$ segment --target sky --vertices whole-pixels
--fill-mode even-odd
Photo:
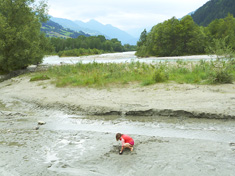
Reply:
[[[180,18],[197,9],[210,0],[47,0],[49,11],[49,15],[54,17],[63,18],[71,20],[80,20],[86,22],[92,19],[94,19],[103,24],[110,24],[122,30],[129,32],[140,29],[149,28],[157,24],[169,19],[173,17]]]

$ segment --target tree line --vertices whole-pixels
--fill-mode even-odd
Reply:
[[[211,22],[207,27],[199,26],[194,22],[191,16],[185,16],[183,19],[179,20],[174,17],[168,20],[158,24],[153,27],[149,33],[145,30],[141,33],[139,41],[137,43],[137,50],[136,55],[141,57],[146,56],[172,56],[189,55],[211,53],[217,50],[227,48],[235,49],[235,18],[230,13],[226,18],[222,19],[217,19]]]
[[[82,55],[86,53],[89,54],[97,54],[107,52],[115,52],[132,51],[136,49],[136,47],[132,45],[127,44],[123,45],[121,43],[118,39],[112,39],[110,40],[106,39],[103,35],[84,37],[86,36],[81,35],[76,38],[66,38],[68,39],[60,38],[50,38],[50,42],[54,48],[55,52],[62,56],[62,55],[69,56],[65,53],[75,53],[74,56]],[[80,53],[79,55],[79,51],[81,51]]]

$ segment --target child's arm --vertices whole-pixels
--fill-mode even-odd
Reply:
[[[125,143],[124,139],[122,137],[121,139],[122,145],[122,149]]]
[[[124,148],[123,145],[119,153],[120,154],[122,154]]]
[[[124,149],[124,146],[125,142],[123,138],[121,138],[122,146],[121,151],[120,149],[120,153],[121,155]]]

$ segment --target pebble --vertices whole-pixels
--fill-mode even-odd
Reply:
[[[47,123],[43,121],[38,121],[38,125],[45,125]]]

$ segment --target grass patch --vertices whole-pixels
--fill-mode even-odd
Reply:
[[[39,73],[35,75],[31,79],[31,81],[42,80],[53,78],[53,82],[57,87],[74,86],[102,87],[110,85],[124,85],[129,83],[136,82],[140,83],[140,85],[145,86],[157,83],[162,82],[174,81],[179,83],[198,84],[215,84],[232,83],[235,79],[235,62],[219,62],[213,61],[205,62],[207,61],[193,62],[178,62],[180,61],[172,63],[161,63],[149,64],[137,62],[125,63],[96,63],[96,62],[85,64],[81,62],[77,64],[73,65],[68,65],[56,66],[52,67],[47,71],[43,73]]]
[[[44,75],[39,74],[41,75],[36,75],[31,78],[30,81],[35,81],[46,80],[50,79],[47,75],[43,74]]]

